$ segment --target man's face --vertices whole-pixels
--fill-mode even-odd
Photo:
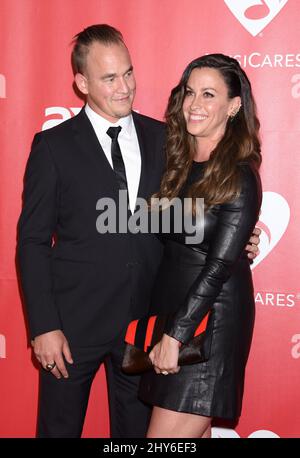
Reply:
[[[87,95],[87,102],[93,110],[106,119],[111,122],[117,122],[119,118],[124,117],[131,113],[135,93],[136,85],[130,56],[127,49],[122,43],[118,44],[111,44],[106,46],[98,42],[94,42],[90,47],[89,51],[86,58],[86,65],[83,74],[76,74],[75,80],[79,90]]]

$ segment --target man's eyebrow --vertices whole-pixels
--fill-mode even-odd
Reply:
[[[104,74],[101,78],[103,80],[110,78],[116,77],[117,74],[115,73],[106,73],[108,74]]]
[[[118,75],[115,73],[106,73],[108,74],[104,74],[101,78],[103,80],[116,77]],[[124,72],[123,76],[129,72],[133,70],[133,66],[132,65]]]

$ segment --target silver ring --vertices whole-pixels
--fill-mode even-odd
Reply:
[[[51,363],[46,364],[45,369],[45,370],[50,372],[51,371],[55,368],[56,364],[55,362]]]
[[[166,371],[162,371],[161,374],[163,375],[167,375],[170,374]]]

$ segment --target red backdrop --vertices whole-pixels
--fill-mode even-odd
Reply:
[[[134,109],[162,120],[170,89],[177,83],[183,69],[190,60],[205,53],[220,52],[234,56],[240,61],[252,81],[262,126],[263,158],[262,172],[264,199],[260,222],[262,233],[261,253],[254,266],[257,312],[254,340],[246,375],[244,405],[241,419],[235,430],[214,429],[214,436],[243,437],[277,435],[281,437],[300,437],[299,389],[300,327],[298,267],[300,212],[297,203],[298,184],[300,177],[300,157],[298,152],[300,141],[299,107],[300,99],[300,2],[295,0],[93,0],[0,0],[0,41],[1,45],[0,84],[1,135],[0,140],[1,163],[0,174],[0,260],[0,388],[1,404],[0,437],[34,437],[37,405],[38,371],[32,363],[31,351],[27,346],[25,323],[16,279],[15,262],[16,223],[21,207],[22,180],[33,134],[66,119],[79,110],[81,103],[72,90],[72,76],[70,64],[71,38],[86,26],[96,23],[109,23],[122,31],[132,55],[138,86]],[[102,368],[94,383],[84,430],[84,437],[108,437],[107,397],[104,372]]]

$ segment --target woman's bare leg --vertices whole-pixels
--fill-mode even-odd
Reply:
[[[204,438],[211,438],[211,425],[209,425],[209,426],[206,430],[201,437]]]
[[[208,417],[192,414],[172,411],[170,410],[154,406],[149,427],[147,434],[147,438],[201,438],[206,433],[205,437],[209,437],[210,431],[211,417]]]

